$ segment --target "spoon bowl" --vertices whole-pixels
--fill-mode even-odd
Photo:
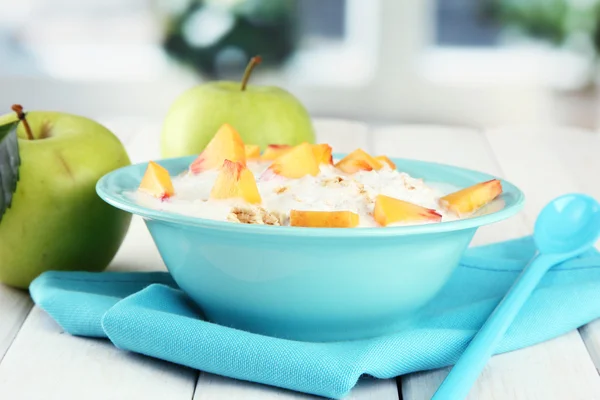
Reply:
[[[579,194],[567,194],[557,198],[547,205],[541,212],[535,224],[534,240],[540,253],[551,254],[579,252],[582,247],[588,248],[594,244],[598,237],[598,232],[600,225],[600,208],[598,202],[590,196]]]

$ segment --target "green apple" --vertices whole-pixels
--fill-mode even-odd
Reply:
[[[32,280],[46,270],[71,270],[100,271],[105,269],[116,253],[128,229],[131,216],[107,204],[96,195],[95,186],[99,178],[110,171],[130,164],[129,158],[120,140],[102,125],[84,117],[54,112],[31,112],[19,115],[21,120],[17,129],[19,153],[21,161],[18,180],[11,205],[0,218],[0,282],[20,288],[27,288]],[[0,118],[0,123],[8,124],[16,117],[8,115]]]
[[[315,134],[311,119],[307,111],[299,100],[282,88],[269,86],[255,86],[247,85],[252,70],[260,61],[260,57],[254,57],[250,62],[241,83],[230,81],[215,81],[199,85],[186,91],[171,105],[164,122],[161,140],[161,150],[163,157],[174,157],[197,154],[203,150],[222,124],[229,123],[237,130],[246,144],[257,144],[263,149],[270,144],[284,144],[295,145],[304,142],[315,143]]]

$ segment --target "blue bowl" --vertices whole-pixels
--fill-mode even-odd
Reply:
[[[413,324],[419,316],[419,310],[437,294],[457,266],[478,227],[500,221],[514,215],[523,207],[524,195],[516,186],[503,180],[503,194],[477,214],[467,219],[426,225],[380,228],[348,228],[328,229],[249,225],[209,220],[160,211],[141,206],[126,194],[138,187],[147,165],[143,163],[122,168],[106,175],[97,183],[97,191],[101,198],[115,207],[143,217],[164,262],[176,282],[201,308],[208,320],[215,323],[255,333],[302,341],[332,341],[360,339],[395,332]],[[405,159],[394,159],[398,169],[429,182],[465,187],[494,178],[488,174],[446,165]],[[159,163],[173,175],[187,169],[194,156],[164,160]]]

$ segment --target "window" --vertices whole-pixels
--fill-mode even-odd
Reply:
[[[551,50],[546,46],[528,43],[512,44],[506,41],[506,30],[490,17],[483,0],[69,0],[22,0],[0,5],[0,100],[6,105],[18,98],[27,103],[85,113],[163,115],[174,97],[184,89],[203,79],[240,77],[246,59],[257,53],[283,54],[280,61],[264,65],[255,72],[252,82],[283,86],[298,96],[314,115],[371,120],[474,123],[505,120],[514,116],[514,111],[500,107],[473,113],[482,104],[512,104],[518,98],[520,110],[532,109],[531,103],[540,102],[538,91],[550,82],[567,87],[576,83],[587,65],[573,54]],[[281,27],[284,18],[293,20],[293,36]],[[171,52],[164,51],[165,37],[171,37]],[[265,20],[270,21],[262,31],[252,28]],[[273,52],[275,38],[281,46]],[[226,45],[215,46],[222,39]],[[62,95],[54,96],[58,88]]]
[[[239,54],[228,47],[216,55],[210,45],[232,29],[231,10],[223,11],[222,3],[237,3],[233,0],[228,2],[179,0],[155,1],[133,0],[124,2],[116,0],[54,0],[50,2],[39,0],[25,0],[0,6],[0,55],[3,61],[0,70],[1,75],[49,76],[56,79],[81,80],[145,81],[189,71],[185,64],[190,62],[196,66],[223,66],[223,71],[215,71],[213,78],[239,74],[239,70],[252,54]],[[365,74],[366,62],[353,62],[353,58],[368,59],[369,53],[365,46],[375,47],[373,43],[364,42],[371,37],[357,21],[358,17],[372,30],[373,22],[361,8],[372,9],[361,0],[296,0],[262,0],[258,1],[237,1],[248,8],[263,9],[259,17],[269,17],[268,13],[284,4],[290,4],[289,16],[295,21],[294,34],[298,41],[294,42],[290,61],[277,70],[280,75],[297,80],[351,83],[359,81]],[[278,36],[290,28],[284,27],[269,37],[255,36],[253,40],[265,42],[251,47],[262,49],[267,53],[282,41]],[[219,63],[222,54],[237,62],[236,68],[228,75],[227,64]],[[239,28],[238,41],[245,41],[254,33],[250,27]],[[176,57],[169,57],[163,46],[163,40],[174,37],[170,54]],[[184,19],[176,36],[170,33],[176,23]],[[254,27],[264,27],[264,21]],[[209,62],[202,64],[208,58]]]
[[[435,38],[435,44],[438,46],[458,46],[471,47],[494,46],[498,44],[501,28],[497,21],[490,14],[490,0],[435,0],[435,25],[436,29]]]

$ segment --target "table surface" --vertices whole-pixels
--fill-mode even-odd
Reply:
[[[33,303],[27,293],[0,285],[0,399],[75,399],[214,400],[242,398],[247,399],[310,399],[316,397],[217,376],[119,350],[107,341],[70,336]],[[562,127],[510,127],[487,130],[434,126],[367,126],[357,122],[336,120],[319,120],[315,122],[319,141],[329,143],[339,152],[348,152],[360,147],[371,153],[441,162],[482,171],[511,180],[525,192],[527,201],[524,211],[512,219],[479,229],[472,244],[483,244],[529,234],[539,210],[552,198],[566,192],[585,192],[600,199],[600,187],[597,176],[600,171],[600,137],[597,133]],[[468,400],[516,399],[571,400],[600,399],[600,322],[595,321],[565,335],[538,345],[493,357],[471,391]],[[383,399],[428,400],[450,369],[445,369],[410,374],[397,379],[360,381],[348,398],[354,400]],[[114,270],[164,270],[164,266],[141,219],[134,218],[127,237],[109,269]],[[160,122],[133,119],[101,120],[119,136],[127,148],[133,163],[158,157]]]

